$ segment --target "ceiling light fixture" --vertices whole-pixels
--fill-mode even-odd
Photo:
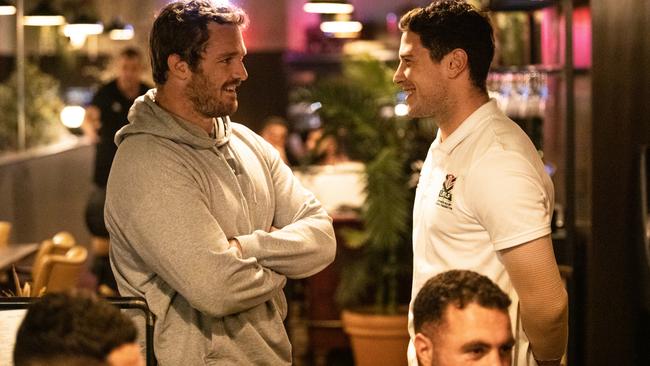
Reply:
[[[16,12],[16,8],[13,4],[8,1],[4,0],[0,0],[0,16],[3,15],[14,15]]]
[[[81,15],[76,17],[73,21],[68,24],[66,24],[63,31],[65,35],[69,37],[73,34],[98,35],[102,33],[104,28],[101,22],[94,18],[86,15]]]
[[[131,40],[134,36],[134,27],[130,24],[125,24],[119,17],[115,17],[111,22],[106,28],[106,33],[108,33],[110,39],[115,40]]]
[[[103,33],[103,25],[96,18],[86,15],[77,15],[71,23],[64,25],[63,32],[65,36],[70,38],[70,41],[73,47],[77,49],[81,48],[85,43],[87,36],[92,35],[97,35]]]
[[[56,26],[60,25],[65,24],[65,20],[64,16],[57,11],[52,8],[48,0],[41,0],[37,5],[31,12],[24,16],[24,26]]]
[[[354,33],[359,33],[363,27],[361,23],[357,21],[325,21],[320,24],[320,29],[325,33],[331,33],[336,34],[343,33],[347,34]]]
[[[312,0],[303,5],[303,10],[310,13],[331,14],[351,14],[354,10],[354,6],[346,1],[324,0]]]

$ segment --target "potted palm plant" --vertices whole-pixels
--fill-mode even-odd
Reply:
[[[408,343],[407,322],[407,305],[410,293],[412,267],[411,234],[411,215],[414,190],[413,177],[416,157],[423,157],[434,133],[422,128],[421,122],[395,115],[395,107],[399,92],[392,82],[393,70],[383,62],[369,57],[344,60],[340,76],[324,78],[315,83],[303,96],[305,100],[322,103],[318,113],[323,123],[324,135],[335,136],[351,159],[363,162],[365,166],[365,200],[359,214],[364,228],[360,230],[345,229],[343,236],[347,245],[357,248],[356,255],[349,258],[339,258],[341,265],[341,277],[337,292],[337,301],[343,309],[342,318],[345,331],[350,335],[357,365],[389,364],[393,365],[406,364],[406,348]],[[357,349],[365,345],[373,348],[369,350]],[[367,355],[373,359],[364,360]]]

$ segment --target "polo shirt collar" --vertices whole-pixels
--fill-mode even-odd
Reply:
[[[448,136],[444,142],[440,142],[441,136],[440,128],[438,129],[437,136],[431,148],[437,149],[446,154],[450,154],[456,146],[457,146],[483,123],[489,117],[495,113],[501,113],[495,99],[491,98],[491,99],[473,112],[470,116],[466,118],[452,134]]]

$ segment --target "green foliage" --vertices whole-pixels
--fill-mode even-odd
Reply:
[[[352,248],[360,248],[360,254],[351,258],[339,258],[342,263],[341,279],[337,292],[337,300],[342,307],[357,307],[374,303],[375,312],[396,313],[400,300],[400,293],[410,294],[409,287],[412,269],[412,254],[410,241],[412,204],[414,192],[408,181],[412,173],[411,163],[416,155],[423,153],[416,148],[418,121],[397,117],[392,113],[396,99],[397,89],[392,80],[393,71],[383,62],[370,58],[344,60],[341,76],[319,80],[302,98],[310,102],[319,102],[323,105],[318,112],[323,122],[325,134],[335,136],[352,159],[365,163],[366,184],[365,188],[366,198],[361,213],[364,229],[360,231],[346,230],[343,235]]]
[[[26,147],[33,147],[50,143],[58,139],[68,131],[59,121],[59,114],[63,107],[63,102],[59,96],[59,82],[52,77],[40,71],[36,65],[27,62],[25,66],[25,87]],[[0,85],[0,151],[17,149],[17,76],[15,71],[6,82]]]

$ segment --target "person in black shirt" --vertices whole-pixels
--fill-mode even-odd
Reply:
[[[103,284],[115,291],[116,285],[105,250],[98,250],[96,243],[108,243],[109,235],[105,226],[103,213],[107,182],[111,166],[117,147],[114,142],[114,136],[119,129],[128,123],[127,116],[129,110],[135,99],[139,96],[145,94],[149,87],[141,82],[141,73],[143,68],[141,52],[136,49],[128,47],[120,52],[116,61],[117,77],[101,87],[94,96],[90,104],[86,109],[86,116],[82,127],[84,134],[96,143],[96,153],[93,180],[95,186],[86,208],[86,224],[93,237],[93,246],[96,250],[96,259],[92,269],[98,280],[98,284]]]

